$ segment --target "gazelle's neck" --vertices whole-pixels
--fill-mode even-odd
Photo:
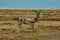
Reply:
[[[39,17],[39,15],[36,15],[34,19],[36,23],[38,21]]]

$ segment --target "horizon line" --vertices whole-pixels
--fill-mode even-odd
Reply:
[[[60,9],[60,8],[0,8],[1,9]]]

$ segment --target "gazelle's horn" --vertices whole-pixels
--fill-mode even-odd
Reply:
[[[32,10],[37,13],[39,12],[36,10]]]
[[[41,11],[43,10],[39,10],[39,14]]]

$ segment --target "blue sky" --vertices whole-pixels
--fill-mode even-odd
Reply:
[[[0,8],[60,8],[60,0],[0,0]]]

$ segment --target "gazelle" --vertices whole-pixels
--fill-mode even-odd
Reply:
[[[34,18],[29,18],[31,19],[27,18],[18,17],[20,18],[18,18],[19,26],[17,28],[18,33],[20,30],[21,32],[21,25],[24,24],[30,25],[32,28],[32,32],[34,32],[34,22],[35,24],[38,20],[39,19],[41,10],[36,11],[38,10],[33,10],[36,14]]]

